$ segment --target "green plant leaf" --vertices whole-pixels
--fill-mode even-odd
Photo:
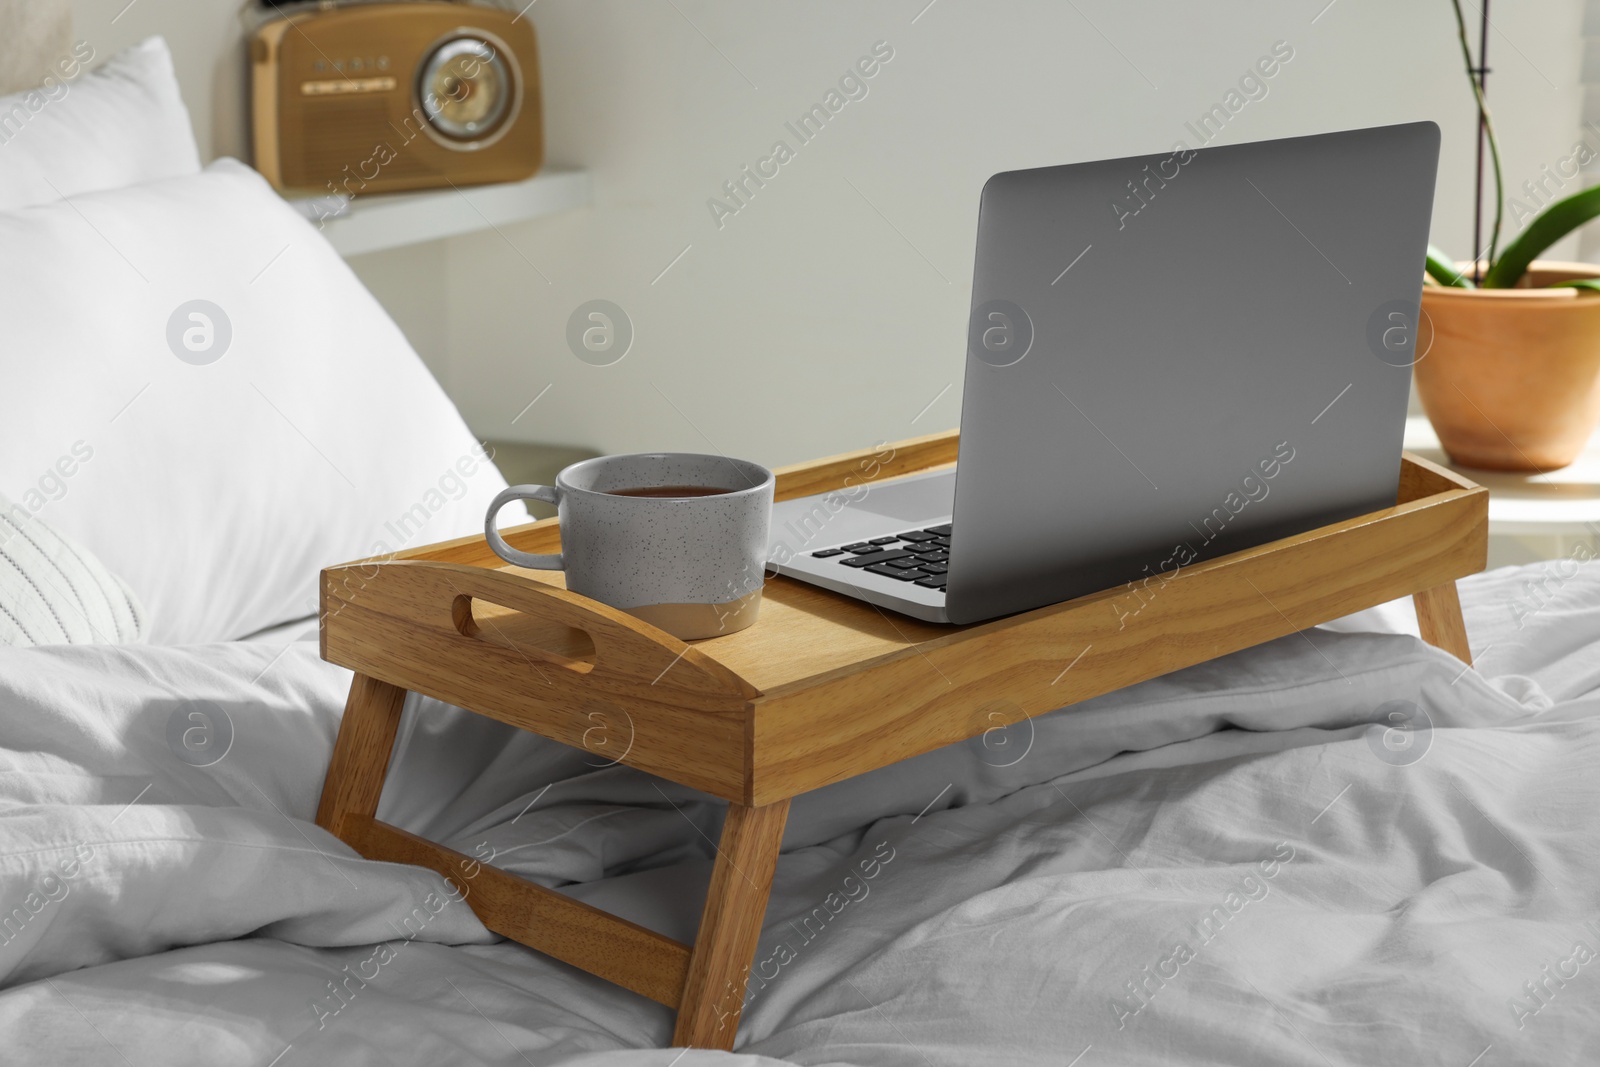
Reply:
[[[1552,204],[1531,221],[1519,236],[1508,244],[1483,278],[1483,288],[1508,288],[1515,285],[1535,258],[1556,242],[1600,214],[1600,185],[1584,190]]]
[[[1425,267],[1426,273],[1442,286],[1464,288],[1475,288],[1473,282],[1455,266],[1454,259],[1435,246],[1430,244],[1427,248]]]
[[[1554,283],[1546,288],[1572,288],[1600,293],[1600,278],[1582,278],[1564,282]]]

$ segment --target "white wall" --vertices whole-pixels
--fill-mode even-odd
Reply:
[[[240,0],[134,0],[72,0],[75,37],[94,45],[97,63],[118,49],[156,33],[167,37],[204,161],[224,154],[248,159],[249,132],[245,120],[248,74],[244,43],[250,5]]]
[[[481,433],[618,450],[659,447],[725,451],[777,463],[956,424],[978,188],[994,170],[1163,150],[1228,89],[1279,39],[1296,55],[1217,140],[1229,142],[1431,117],[1445,129],[1434,240],[1463,257],[1470,243],[1472,112],[1448,0],[1223,0],[1203,5],[1180,2],[923,0],[831,0],[759,5],[720,0],[540,0],[530,13],[541,35],[550,159],[594,172],[595,208],[416,249],[357,267],[401,321]],[[1500,0],[1494,7],[1490,88],[1512,188],[1568,154],[1579,133],[1582,0]],[[126,0],[77,0],[80,35],[108,47],[161,31],[172,41],[204,150],[233,153],[243,148],[243,66],[237,5],[193,0],[140,0],[111,26]],[[875,41],[888,41],[895,55],[826,128],[719,230],[705,203],[780,138],[797,143],[783,125],[814,104]],[[567,350],[566,321],[576,305],[599,296],[624,307],[637,333],[628,357],[611,367],[588,366]],[[510,420],[547,384],[551,391],[513,426]]]

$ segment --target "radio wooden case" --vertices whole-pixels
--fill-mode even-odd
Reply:
[[[526,179],[538,170],[543,157],[542,112],[534,29],[528,19],[498,9],[441,2],[363,4],[349,8],[302,12],[264,25],[252,40],[253,126],[256,168],[280,190],[351,195]]]

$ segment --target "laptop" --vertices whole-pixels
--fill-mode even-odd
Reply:
[[[1435,123],[1406,124],[995,174],[981,195],[956,469],[859,482],[852,490],[780,502],[773,509],[771,568],[778,573],[926,621],[967,624],[1119,587],[1111,606],[1126,618],[1188,565],[1395,504],[1440,136]]]

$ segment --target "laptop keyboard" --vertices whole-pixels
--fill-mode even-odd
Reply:
[[[842,565],[923,587],[943,591],[945,587],[952,525],[945,524],[918,530],[910,530],[894,536],[885,536],[837,547],[812,551],[811,556],[818,558],[834,558]]]

